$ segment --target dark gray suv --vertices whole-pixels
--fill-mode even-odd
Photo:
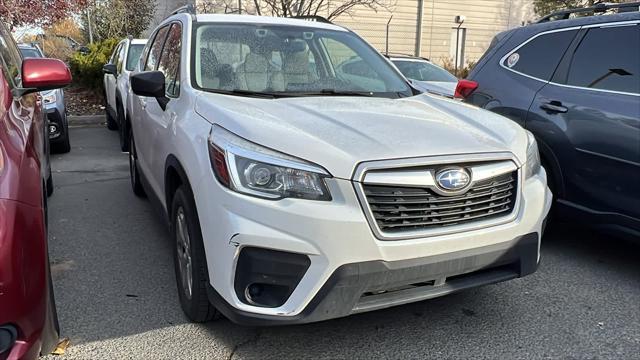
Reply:
[[[574,10],[548,17],[542,22],[501,33],[493,41],[489,49],[469,76],[464,89],[459,93],[466,95],[466,101],[509,117],[531,131],[537,137],[543,164],[549,175],[549,185],[557,198],[556,209],[560,214],[577,215],[586,223],[620,230],[636,238],[640,237],[640,22],[639,3],[624,4],[622,11],[612,14],[588,16],[568,19]]]

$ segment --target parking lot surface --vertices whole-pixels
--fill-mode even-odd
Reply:
[[[540,269],[529,277],[462,292],[436,299],[320,323],[285,327],[253,328],[237,326],[225,319],[205,324],[190,324],[180,310],[173,270],[172,245],[166,228],[149,202],[135,197],[130,188],[127,155],[119,151],[117,134],[97,125],[71,128],[72,153],[53,156],[55,192],[49,202],[50,250],[57,303],[63,336],[71,339],[71,345],[64,356],[54,359],[142,359],[363,358],[597,358],[640,359],[640,245],[593,233],[576,225],[552,223],[543,241]]]

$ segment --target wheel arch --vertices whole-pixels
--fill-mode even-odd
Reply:
[[[171,206],[175,192],[180,186],[185,185],[192,189],[185,170],[180,161],[172,154],[169,154],[165,163],[164,181],[165,199],[165,206],[169,219],[171,215],[170,212]]]

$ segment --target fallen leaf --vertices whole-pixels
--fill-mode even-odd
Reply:
[[[54,355],[63,355],[70,344],[70,340],[67,338],[63,338],[58,344],[54,351],[51,353]]]

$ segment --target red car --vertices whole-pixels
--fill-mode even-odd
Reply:
[[[0,24],[0,152],[0,359],[34,359],[53,350],[58,340],[58,326],[48,257],[47,232],[47,187],[52,188],[49,163],[47,129],[41,99],[37,92],[66,86],[72,79],[66,65],[57,59],[22,59],[14,42],[6,28]]]

